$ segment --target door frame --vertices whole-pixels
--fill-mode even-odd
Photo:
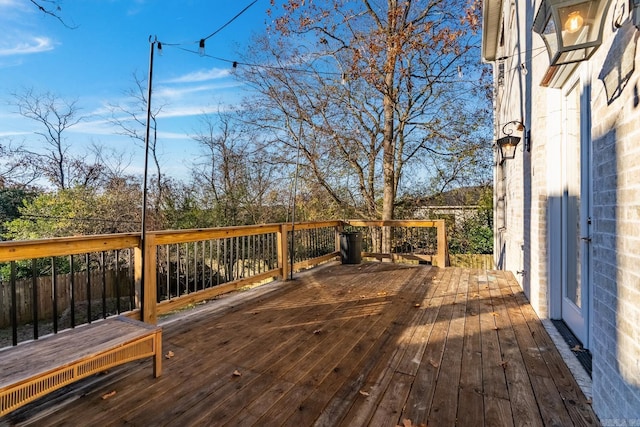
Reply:
[[[554,128],[555,137],[551,139],[559,140],[560,144],[557,149],[548,150],[547,163],[549,169],[548,180],[549,203],[547,209],[549,217],[547,234],[549,255],[548,259],[549,295],[549,313],[551,319],[561,319],[575,324],[576,319],[571,317],[577,315],[582,318],[581,331],[574,332],[582,342],[585,348],[589,348],[592,341],[593,286],[592,279],[592,245],[590,244],[593,195],[591,190],[593,173],[592,168],[591,123],[590,98],[591,94],[589,68],[588,62],[582,64],[571,79],[555,94],[563,121],[560,126]],[[587,239],[580,239],[581,271],[581,308],[577,314],[578,306],[573,306],[573,314],[564,301],[564,291],[566,284],[567,264],[573,261],[567,258],[567,249],[565,243],[567,232],[566,228],[567,219],[565,196],[566,171],[565,167],[566,139],[566,126],[567,114],[566,109],[567,95],[576,88],[579,92],[580,118],[580,219],[580,238],[584,237]],[[563,236],[560,240],[556,236]]]

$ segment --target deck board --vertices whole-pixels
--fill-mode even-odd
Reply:
[[[511,273],[470,269],[415,266],[387,263],[367,263],[359,265],[330,265],[305,272],[292,281],[269,285],[264,289],[219,299],[197,309],[198,314],[181,315],[163,324],[164,353],[173,352],[173,356],[164,360],[163,376],[154,380],[148,376],[148,362],[132,363],[75,384],[1,418],[0,425],[104,425],[353,426],[399,426],[406,419],[431,426],[598,425],[598,421]]]

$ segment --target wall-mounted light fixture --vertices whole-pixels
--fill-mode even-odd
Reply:
[[[541,35],[545,43],[552,66],[573,63],[589,59],[602,42],[602,37],[604,21],[610,0],[543,0],[534,21],[533,31]]]
[[[525,126],[522,122],[514,120],[507,123],[502,127],[502,132],[505,136],[501,137],[496,142],[501,154],[501,164],[503,160],[515,159],[516,149],[519,143],[522,138],[520,136],[514,135],[514,132],[521,132],[524,138],[525,149],[530,152],[529,140],[529,136]]]

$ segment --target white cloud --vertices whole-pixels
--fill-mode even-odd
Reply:
[[[187,117],[192,116],[198,116],[220,112],[223,108],[219,106],[195,105],[187,105],[183,106],[179,106],[173,107],[169,106],[163,109],[160,117],[165,118]]]
[[[16,131],[8,131],[4,132],[0,132],[0,138],[8,138],[16,136],[21,136],[34,134],[32,133],[34,132]]]
[[[39,53],[49,51],[54,49],[54,44],[50,38],[44,37],[31,37],[31,39],[25,42],[20,42],[7,47],[0,47],[0,57],[5,56],[21,55]]]
[[[235,88],[241,86],[241,83],[232,80],[231,82],[219,84],[213,84],[179,87],[174,87],[162,86],[154,88],[153,95],[162,99],[169,103],[176,100],[183,98],[188,94],[191,100],[195,95],[202,94],[209,96],[212,96],[218,94],[226,89]]]
[[[229,69],[214,68],[209,70],[203,70],[190,73],[184,75],[176,78],[167,80],[163,83],[190,83],[201,82],[219,79],[227,77],[231,74]]]
[[[18,0],[0,0],[0,8],[15,8],[24,9],[25,3]]]

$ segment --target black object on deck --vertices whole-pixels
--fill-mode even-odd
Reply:
[[[340,235],[340,251],[342,264],[360,264],[362,260],[361,252],[362,250],[362,232],[342,232]]]

